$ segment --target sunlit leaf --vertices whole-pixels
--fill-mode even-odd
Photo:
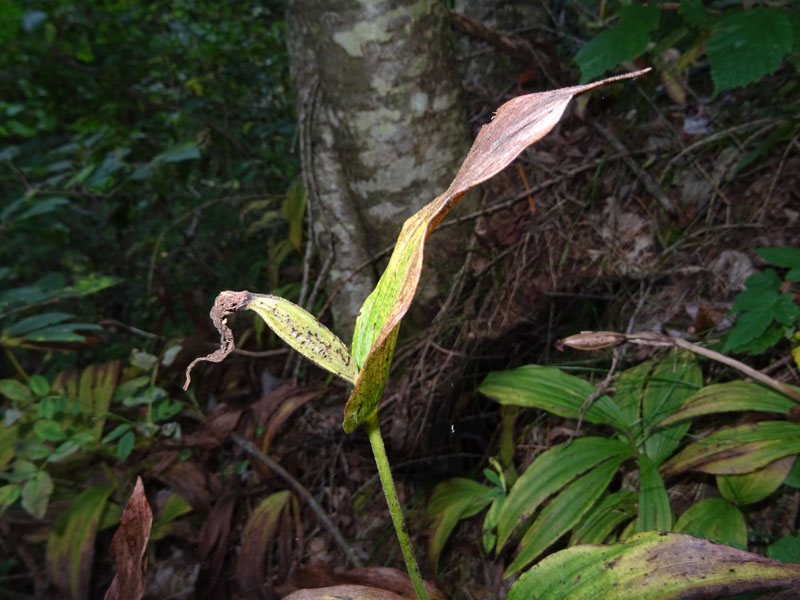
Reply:
[[[516,97],[500,107],[492,121],[483,127],[453,181],[445,192],[408,219],[404,224],[389,262],[376,287],[363,304],[358,317],[353,340],[353,356],[359,368],[358,379],[345,408],[344,429],[349,432],[375,413],[387,377],[391,354],[386,349],[394,344],[401,320],[408,310],[415,294],[421,273],[425,240],[449,211],[467,191],[500,172],[525,148],[543,137],[557,124],[573,96],[612,81],[641,75],[641,71],[587,85]]]
[[[578,546],[552,554],[523,574],[510,590],[506,600],[628,600],[632,598],[647,600],[671,600],[677,598],[714,598],[754,591],[770,592],[782,587],[796,589],[800,584],[800,565],[787,565],[736,549],[681,534],[646,532],[633,536],[626,542],[609,546]]]
[[[281,339],[317,365],[353,383],[357,380],[358,373],[355,362],[345,344],[334,334],[311,314],[295,304],[280,297],[257,294],[251,294],[246,307],[257,313]]]
[[[747,544],[747,529],[744,517],[739,509],[723,498],[707,498],[692,505],[682,514],[675,524],[674,531],[691,535],[746,550]]]

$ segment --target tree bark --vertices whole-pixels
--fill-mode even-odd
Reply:
[[[358,310],[373,287],[384,261],[355,273],[358,268],[394,243],[403,221],[447,188],[469,147],[469,133],[459,79],[454,68],[447,8],[440,0],[399,1],[331,0],[322,4],[311,0],[290,0],[288,11],[290,61],[302,134],[304,176],[316,241],[323,256],[332,255],[332,266],[328,277],[330,293],[347,280],[332,302],[336,332],[347,341],[351,335]],[[427,266],[443,263],[442,240],[434,238]],[[434,273],[420,291],[429,297],[440,281]]]

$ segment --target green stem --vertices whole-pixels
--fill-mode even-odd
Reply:
[[[364,421],[375,458],[382,486],[405,561],[407,570],[419,600],[429,600],[413,551],[412,545],[405,526],[401,507],[397,495],[379,426],[377,411]]]

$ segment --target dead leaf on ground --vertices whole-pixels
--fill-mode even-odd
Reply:
[[[197,598],[219,598],[227,596],[221,588],[221,575],[229,542],[233,512],[235,506],[237,494],[235,490],[229,490],[218,498],[202,525],[199,536],[199,549],[201,568],[197,584]]]
[[[119,527],[113,537],[111,545],[111,554],[118,569],[105,595],[105,600],[140,600],[145,592],[144,577],[144,556],[153,519],[151,510],[146,498],[141,477],[137,477],[134,489],[122,514]]]

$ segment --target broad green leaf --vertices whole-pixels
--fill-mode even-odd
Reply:
[[[34,432],[42,441],[62,441],[66,438],[66,434],[60,424],[53,420],[39,420],[34,423]]]
[[[781,538],[767,547],[767,557],[786,563],[800,563],[800,536],[795,536],[789,535]]]
[[[786,565],[763,557],[682,534],[646,532],[635,535],[623,543],[606,546],[587,545],[570,548],[550,555],[522,575],[509,592],[506,600],[631,600],[673,600],[677,598],[716,598],[756,591],[772,592],[777,588],[797,589],[800,584],[800,565]]]
[[[122,435],[117,445],[116,453],[117,457],[120,461],[126,461],[134,447],[135,441],[135,436],[134,432],[129,430]]]
[[[634,59],[645,51],[650,41],[650,33],[659,27],[660,13],[658,6],[652,4],[647,6],[633,4],[626,6],[621,6],[618,12],[619,22],[609,30],[600,33],[581,49],[574,59],[581,71],[581,82],[586,82],[598,76],[624,62]]]
[[[46,553],[46,564],[51,580],[62,593],[73,600],[83,600],[89,597],[91,573],[95,547],[95,537],[98,526],[112,488],[105,486],[94,486],[84,491],[74,499],[70,506],[54,523],[48,539]]]
[[[17,402],[27,402],[31,397],[31,393],[30,389],[18,381],[11,379],[0,379],[0,393],[10,399]]]
[[[446,542],[459,520],[473,516],[487,506],[497,494],[497,490],[483,485],[473,480],[464,478],[450,478],[437,485],[432,494],[426,509],[426,513],[433,523],[433,532],[428,541],[430,559],[434,566],[434,570],[438,569],[439,558]]]
[[[800,268],[800,248],[785,246],[783,247],[776,247],[762,248],[755,250],[756,254],[768,262],[777,266],[790,269],[796,268]]]
[[[356,381],[358,374],[356,365],[345,344],[334,334],[311,314],[292,302],[276,296],[251,294],[246,307],[259,315],[281,339],[314,363],[352,383]]]
[[[53,452],[48,456],[47,461],[49,463],[55,463],[71,455],[80,450],[80,446],[75,440],[66,440],[53,450]]]
[[[173,522],[179,517],[192,511],[193,509],[190,504],[179,495],[174,493],[168,497],[155,520],[154,520],[150,536],[150,540],[158,540],[168,535],[172,527]]]
[[[501,510],[498,523],[498,550],[502,549],[515,529],[535,513],[537,509],[547,498],[556,493],[579,476],[602,462],[621,457],[625,458],[631,455],[632,449],[628,444],[612,439],[596,437],[585,437],[555,446],[537,457],[519,478],[511,489]]]
[[[48,473],[44,471],[37,471],[31,478],[26,481],[22,488],[22,507],[36,519],[43,519],[54,488],[52,479]]]
[[[241,590],[252,590],[259,589],[264,585],[265,575],[265,563],[268,549],[281,535],[281,523],[288,521],[290,511],[297,512],[297,499],[288,491],[281,491],[273,494],[264,499],[255,509],[245,523],[241,546],[236,565],[236,577]]]
[[[581,407],[589,396],[596,392],[596,388],[590,383],[582,378],[570,375],[557,368],[534,365],[527,365],[512,370],[489,373],[479,387],[478,391],[502,404],[538,408],[564,417],[577,419]],[[613,401],[607,395],[599,395],[585,412],[584,418],[587,422],[611,425],[625,432],[628,421]]]
[[[13,483],[0,486],[0,518],[8,508],[20,497],[22,488],[19,484]]]
[[[642,408],[642,417],[645,430],[644,451],[658,466],[671,455],[679,445],[691,423],[682,423],[665,428],[660,428],[657,423],[681,408],[689,397],[699,389],[702,384],[702,373],[689,353],[674,353],[657,364],[648,382],[643,399]]]
[[[691,470],[714,474],[734,474],[747,473],[757,470],[782,457],[800,453],[800,424],[781,421],[764,421],[757,423],[722,429],[689,445],[661,466],[661,473],[665,479],[684,471]]]
[[[131,429],[133,425],[126,423],[117,426],[110,432],[104,436],[101,441],[104,445],[116,439]]]
[[[796,489],[800,489],[800,460],[795,460],[794,464],[792,468],[784,481],[785,484]],[[0,466],[2,463],[0,461]]]
[[[672,529],[673,517],[668,495],[663,481],[658,471],[657,465],[646,455],[639,455],[638,460],[640,478],[638,500],[638,514],[636,528],[637,532],[653,530],[668,531]]]
[[[22,339],[28,342],[36,342],[40,343],[53,342],[83,342],[87,338],[79,331],[102,331],[102,327],[96,324],[95,323],[63,323],[41,328],[24,335]]]
[[[631,492],[623,490],[606,495],[582,520],[573,530],[569,545],[572,546],[580,544],[599,544],[605,541],[617,526],[633,517],[636,513],[637,495]]]
[[[786,396],[770,388],[758,383],[742,381],[734,381],[726,383],[707,385],[689,397],[680,409],[660,422],[661,426],[671,425],[679,421],[691,419],[702,415],[726,412],[743,411],[761,411],[782,414],[787,414],[796,403]]]
[[[641,407],[647,380],[654,366],[654,361],[645,361],[622,372],[616,384],[616,391],[613,396],[613,400],[625,418],[629,430],[634,433],[634,438],[640,438],[642,429],[641,416]]]
[[[680,533],[684,533],[711,541],[746,550],[747,544],[747,529],[744,517],[738,508],[722,498],[708,498],[692,505],[682,514],[675,524],[674,531]]]
[[[44,327],[60,323],[75,316],[68,313],[58,312],[48,312],[24,318],[7,328],[4,332],[5,335],[12,337],[18,337]]]
[[[199,150],[195,144],[188,142],[171,147],[157,155],[152,159],[152,163],[168,163],[179,162],[188,160],[199,159],[201,155]]]
[[[517,572],[526,566],[575,525],[584,514],[588,512],[600,496],[604,493],[625,457],[617,457],[604,462],[576,480],[565,489],[545,507],[524,535],[519,545],[519,552],[510,566],[506,569],[505,576],[507,577]]]
[[[57,209],[58,207],[69,204],[69,200],[62,197],[50,197],[48,198],[38,198],[20,214],[15,217],[16,220],[21,220],[41,215],[50,213]],[[57,218],[57,216],[52,216],[51,218]]]
[[[50,455],[52,451],[52,448],[32,438],[28,438],[19,442],[17,449],[17,455],[21,458],[31,461],[38,461],[43,459]]]
[[[29,387],[34,394],[35,395],[40,398],[48,395],[50,391],[50,382],[43,376],[35,373],[30,379],[28,383]]]
[[[376,287],[363,304],[356,322],[353,343],[353,356],[359,369],[358,379],[345,408],[344,422],[346,431],[351,431],[361,422],[375,413],[387,376],[392,353],[386,349],[394,344],[401,320],[408,310],[416,291],[422,267],[425,240],[450,210],[467,191],[498,173],[515,159],[520,152],[549,133],[558,122],[573,96],[609,82],[637,76],[641,71],[585,85],[516,97],[499,108],[493,120],[482,128],[456,176],[446,191],[407,220],[402,229],[389,262]]]
[[[793,49],[793,31],[785,11],[775,7],[757,7],[750,10],[735,11],[716,22],[706,43],[706,50],[711,67],[711,74],[714,85],[715,94],[730,88],[748,85],[773,72],[779,67],[785,55]]]
[[[713,21],[711,15],[707,12],[702,0],[681,0],[678,11],[682,18],[688,23],[696,27],[703,28],[709,27]]]
[[[720,475],[716,477],[718,487],[721,494],[726,500],[739,506],[743,506],[757,502],[765,498],[774,492],[783,483],[795,462],[796,456],[787,456],[753,472],[737,475]]]

